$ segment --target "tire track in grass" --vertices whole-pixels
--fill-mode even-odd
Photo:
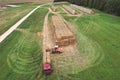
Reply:
[[[80,47],[79,46],[80,52],[80,53],[84,54],[85,58],[85,59],[87,62],[86,66],[83,67],[83,69],[82,67],[80,71],[82,71],[88,68],[99,64],[99,62],[100,64],[104,57],[104,54],[101,53],[101,48],[98,43],[94,41],[93,43],[93,41],[89,39],[85,36],[79,32],[77,36],[79,38],[78,41],[79,39],[78,43]]]
[[[53,66],[56,72],[55,73],[64,78],[66,78],[70,80],[70,79],[72,80],[72,77],[68,76],[68,74],[75,74],[82,71],[87,69],[88,68],[95,66],[101,63],[101,62],[104,58],[104,54],[102,54],[102,50],[100,45],[95,41],[92,40],[88,37],[87,37],[81,33],[79,27],[74,28],[76,27],[74,26],[73,26],[65,21],[69,26],[69,27],[73,32],[76,36],[78,44],[77,45],[79,48],[79,52],[76,47],[72,46],[71,48],[70,45],[68,49],[66,48],[64,48],[66,52],[65,51],[64,55],[60,54],[55,56],[54,54],[53,64],[56,66]],[[90,30],[92,28],[88,27],[84,27],[84,29],[86,32]],[[79,29],[76,29],[77,28]],[[58,61],[55,61],[56,60]],[[60,65],[57,65],[58,64]]]
[[[24,21],[33,13],[39,8],[43,7],[44,6],[49,4],[44,4],[39,6],[38,6],[34,9],[31,11],[25,16],[21,19],[15,24],[5,32],[0,36],[0,42],[1,42],[9,35],[22,23]]]
[[[34,50],[32,51],[30,49],[32,48],[30,47],[35,48],[33,46],[37,45],[39,45],[33,42],[30,43],[30,40],[26,40],[26,37],[24,36],[22,36],[21,41],[20,39],[17,45],[16,43],[16,45],[13,49],[12,51],[11,49],[11,51],[8,55],[7,61],[9,66],[14,72],[18,73],[27,74],[35,72],[39,70],[39,65],[38,64],[40,59],[38,58],[40,57],[39,50],[35,51]],[[33,57],[33,56],[32,52],[33,53],[33,51],[36,55]],[[26,34],[29,36],[32,34],[35,34],[33,33],[28,34],[30,35]],[[23,49],[25,49],[26,48],[25,52]],[[30,53],[29,50],[30,50],[31,51]]]
[[[78,47],[79,47],[79,55],[83,55],[84,58],[82,59],[85,60],[85,65],[79,68],[78,67],[78,72],[81,71],[82,71],[90,67],[91,67],[95,66],[99,64],[103,61],[104,57],[104,54],[102,53],[102,49],[100,45],[95,41],[92,40],[88,37],[84,35],[79,31],[81,31],[79,27],[80,25],[79,26],[75,25],[74,26],[70,23],[68,22],[66,23],[70,26],[68,26],[71,30],[76,35]],[[91,31],[91,27],[86,26],[89,24],[82,25],[84,24],[81,24],[84,30],[83,31],[87,33],[90,29]],[[99,24],[95,24],[93,25],[97,25]]]
[[[34,25],[29,27],[27,25],[27,29],[23,30],[22,28],[19,29],[22,29],[17,31],[20,32],[21,35],[20,36],[18,35],[19,36],[16,42],[17,42],[17,44],[13,44],[15,45],[11,48],[10,52],[8,52],[7,56],[7,60],[8,66],[11,71],[7,71],[10,72],[11,72],[10,77],[20,77],[19,79],[24,79],[28,80],[30,79],[34,80],[32,79],[40,80],[42,77],[42,57],[41,53],[40,49],[41,51],[40,45],[41,47],[41,39],[39,36],[38,38],[37,31],[42,31],[39,29],[40,30],[36,30],[36,28],[35,27],[43,28],[42,27],[42,22],[38,20],[43,19],[41,18],[45,16],[43,14],[42,16],[42,12],[44,14],[48,11],[44,10],[46,11],[42,10],[38,11],[41,13],[35,12],[39,14],[36,15],[35,13],[34,15],[38,16],[40,15],[40,13],[42,17],[37,17],[38,19],[35,18],[35,20],[39,23],[35,23],[39,25],[39,26],[32,24]],[[32,27],[33,28],[34,31],[31,31]],[[26,21],[25,23],[22,24],[26,25]],[[9,79],[9,77],[6,78]],[[12,78],[10,79],[13,80]],[[33,22],[35,22],[34,20]],[[15,38],[14,40],[16,40]],[[8,74],[7,72],[6,74]]]

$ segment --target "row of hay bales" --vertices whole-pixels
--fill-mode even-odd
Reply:
[[[50,51],[47,51],[43,52],[43,64],[49,63],[50,65],[51,61],[50,53],[51,55]]]
[[[0,10],[2,10],[7,9],[7,7],[0,6]]]
[[[84,7],[73,4],[70,5],[70,6],[83,12],[89,14],[94,14],[94,11],[90,9],[84,8]]]
[[[55,44],[61,46],[65,46],[75,43],[75,38],[73,34],[68,28],[66,24],[64,23],[63,19],[59,16],[52,16],[52,20],[51,18],[53,27],[54,31],[53,29],[54,34]]]
[[[49,45],[49,39],[48,41],[49,37],[48,38],[49,35],[46,29],[48,28],[44,28],[44,32],[43,35],[44,33],[43,38],[43,64],[49,63],[50,64],[51,63],[50,54],[49,48],[51,48],[47,45]]]
[[[69,12],[70,14],[75,15],[76,13],[76,11],[69,6],[65,5],[63,5],[63,8]]]
[[[50,64],[51,63],[50,54],[51,54],[49,50],[48,42],[48,38],[47,35],[49,34],[44,34],[47,36],[43,36],[43,64],[49,63]]]
[[[42,49],[43,53],[43,64],[49,63],[50,65],[51,61],[50,56],[50,51],[48,51],[50,47],[49,46],[49,38],[48,27],[47,29],[48,25],[48,22],[46,21],[48,18],[49,17],[45,17],[45,20],[43,30],[43,39],[42,37],[43,41],[43,49],[42,47],[43,51]]]

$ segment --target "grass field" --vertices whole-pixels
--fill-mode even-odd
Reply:
[[[65,71],[63,68],[61,72],[64,74],[57,73],[55,72],[54,71],[52,75],[48,76],[43,75],[42,72],[42,53],[41,49],[42,45],[41,46],[42,37],[38,36],[36,32],[41,32],[43,28],[42,26],[43,26],[44,17],[48,11],[46,8],[41,8],[36,11],[26,20],[9,36],[1,43],[0,44],[0,80],[120,80],[120,75],[119,77],[120,71],[120,58],[119,60],[120,54],[120,42],[119,38],[120,34],[120,17],[115,16],[103,13],[99,11],[95,10],[96,14],[94,15],[84,15],[80,17],[66,16],[66,14],[59,9],[61,13],[62,16],[68,21],[74,25],[75,29],[73,31],[75,35],[76,36],[80,54],[84,55],[84,60],[86,61],[86,65],[83,67],[77,69],[77,73],[76,74],[72,74],[72,72],[68,74],[65,74],[63,73],[67,73]],[[68,67],[69,71],[70,72],[71,71],[70,67]],[[49,16],[53,15],[54,14],[50,14]]]
[[[92,16],[88,15],[84,15],[81,17],[66,17],[65,15],[65,19],[71,22],[76,26],[77,30],[75,33],[77,37],[79,46],[79,49],[81,53],[87,55],[85,56],[89,56],[88,59],[90,61],[90,65],[89,63],[88,68],[82,71],[77,74],[71,74],[72,77],[77,78],[73,80],[120,80],[120,75],[119,77],[120,71],[120,62],[119,64],[120,58],[119,60],[120,54],[120,42],[119,38],[120,34],[120,17],[118,17],[110,15],[97,11],[96,10],[96,14]],[[97,59],[95,59],[93,58],[97,56],[99,57]],[[93,60],[91,63],[91,59]],[[99,53],[99,56],[98,55]]]
[[[53,1],[51,0],[0,0],[0,5],[3,5],[11,3],[11,4],[22,3],[32,3],[30,2],[37,3],[47,3]]]
[[[36,5],[27,5],[23,4],[25,5],[18,5],[21,7],[12,8],[8,8],[5,10],[0,12],[0,35],[6,31],[7,30],[13,25],[20,19],[24,16],[34,8],[35,8]]]
[[[0,44],[0,52],[1,50],[0,59],[1,62],[0,67],[0,80],[33,80],[38,79],[35,77],[37,77],[41,76],[42,64],[41,44],[41,36],[40,38],[37,34],[37,32],[41,32],[42,30],[43,23],[44,19],[43,19],[48,10],[43,8],[44,9],[39,9],[33,13],[30,17],[21,24],[6,40],[1,43]],[[31,24],[27,24],[30,22],[31,20]]]

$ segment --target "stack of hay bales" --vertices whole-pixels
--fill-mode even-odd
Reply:
[[[49,63],[50,65],[51,61],[51,55],[50,57],[51,52],[49,47],[45,45],[43,45],[43,64]]]
[[[64,22],[61,17],[57,16],[52,16],[52,21],[54,32],[54,36],[56,45],[63,46],[65,46],[75,43],[75,38],[73,34],[68,28],[66,24]]]
[[[71,7],[64,5],[63,4],[63,8],[69,12],[71,14],[75,15],[76,14],[75,9],[74,11]]]
[[[75,8],[85,13],[90,14],[94,14],[94,11],[90,9],[85,8],[77,5],[71,4],[71,7]]]

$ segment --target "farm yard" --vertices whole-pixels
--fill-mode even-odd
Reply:
[[[57,3],[54,7],[57,10],[52,10],[50,4],[47,4],[39,8],[34,12],[21,24],[4,40],[0,43],[0,80],[120,80],[120,58],[119,60],[120,54],[120,42],[119,38],[120,34],[120,17],[101,12],[95,9],[93,9],[89,14],[90,9],[89,8],[88,13],[78,9],[73,8],[69,3],[65,4],[64,5],[68,6],[67,9],[63,9],[63,5]],[[36,7],[43,4],[20,4],[19,7],[12,8],[8,8],[5,10],[0,12],[0,35],[1,35],[20,19]],[[50,59],[51,66],[53,70],[52,74],[46,76],[43,72],[43,65],[44,63],[45,49],[49,46],[51,49],[55,44],[60,45],[63,49],[63,53],[59,54],[50,54]],[[75,15],[74,12],[78,12]],[[70,43],[73,42],[72,44]]]

